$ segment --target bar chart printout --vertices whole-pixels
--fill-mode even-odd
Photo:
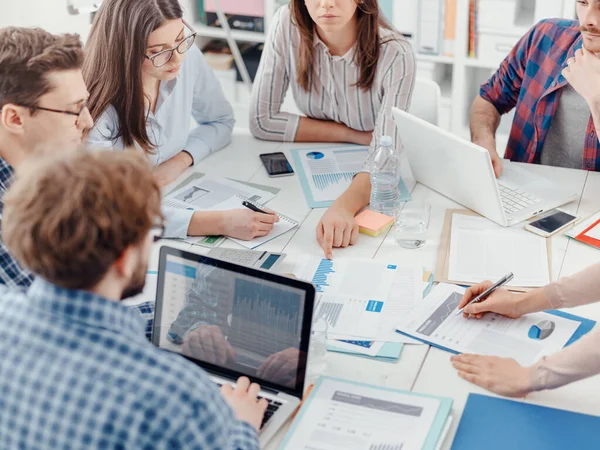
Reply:
[[[311,449],[328,450],[421,450],[428,439],[430,432],[437,433],[433,424],[439,422],[438,413],[441,409],[442,399],[415,395],[398,391],[384,390],[379,388],[331,378],[323,378],[317,385],[309,403],[303,407],[303,414],[297,418],[297,424],[282,447],[286,450],[307,450]],[[445,422],[447,416],[441,421]]]

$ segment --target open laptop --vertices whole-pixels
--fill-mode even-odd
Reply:
[[[160,251],[157,291],[152,341],[159,348],[181,354],[205,369],[217,385],[234,384],[240,376],[246,376],[261,385],[260,397],[265,398],[269,404],[259,436],[262,448],[294,412],[300,403],[304,392],[306,364],[315,294],[315,290],[312,284],[169,247],[163,246]],[[282,364],[272,364],[275,358]]]
[[[510,226],[577,199],[578,194],[537,175],[520,165],[503,160],[503,172],[499,180],[495,177],[489,154],[487,150],[401,110],[393,107],[392,112],[413,173],[417,181],[468,208],[503,226]]]

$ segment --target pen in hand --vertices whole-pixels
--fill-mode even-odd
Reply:
[[[242,204],[245,207],[255,212],[261,213],[264,214],[270,214],[265,211],[259,208],[253,204],[247,201],[243,201]]]
[[[514,273],[510,272],[495,283],[482,293],[474,298],[462,308],[457,311],[456,315],[462,314],[465,308],[470,305],[484,300],[489,296],[497,289],[501,287],[509,282],[514,278]]]

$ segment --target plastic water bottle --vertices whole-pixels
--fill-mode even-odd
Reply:
[[[398,210],[400,204],[399,199],[399,190],[398,186],[400,179],[400,160],[399,156],[393,147],[393,142],[391,137],[387,136],[381,136],[379,146],[372,157],[370,174],[371,186],[370,209],[377,212],[393,217]]]

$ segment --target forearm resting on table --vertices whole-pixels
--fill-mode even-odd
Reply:
[[[470,124],[471,140],[474,142],[484,142],[492,140],[495,140],[495,135],[500,123],[500,115],[494,106],[479,95],[474,101],[471,108],[470,119]]]
[[[333,206],[343,209],[350,212],[355,215],[363,208],[369,204],[371,187],[370,180],[370,175],[367,173],[359,173],[354,178],[348,189],[334,202]]]
[[[372,140],[372,131],[360,131],[350,128],[343,124],[331,121],[318,120],[305,117],[301,117],[295,137],[295,142],[341,142],[358,144],[363,145],[369,145]]]
[[[220,211],[196,211],[193,215],[188,228],[187,236],[214,236],[223,234],[224,226],[224,212]]]

